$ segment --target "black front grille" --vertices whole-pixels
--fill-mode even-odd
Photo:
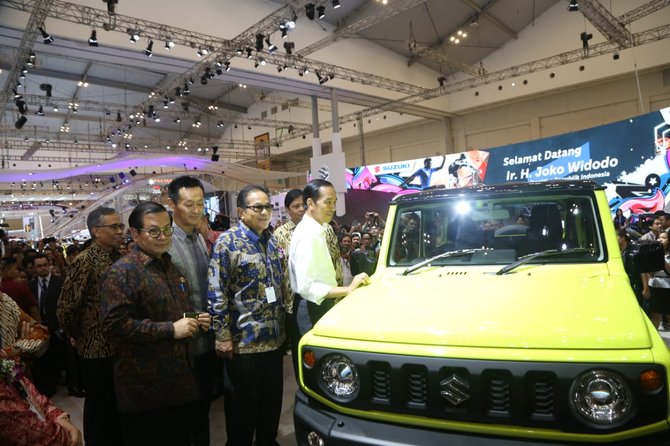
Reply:
[[[603,432],[602,427],[590,426],[579,422],[569,402],[570,387],[577,376],[591,369],[612,369],[625,376],[636,400],[635,415],[628,422],[609,431],[625,430],[664,420],[667,412],[666,389],[652,393],[644,391],[639,384],[640,372],[653,368],[665,375],[665,369],[659,365],[645,364],[608,364],[551,363],[469,360],[446,358],[429,358],[341,351],[353,360],[357,367],[362,382],[358,398],[345,406],[354,409],[392,412],[430,418],[480,423],[493,423],[538,428],[557,429],[567,432]],[[307,387],[322,393],[317,382],[319,364],[304,374]],[[321,358],[331,352],[325,349],[309,347]]]

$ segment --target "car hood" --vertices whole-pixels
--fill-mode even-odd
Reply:
[[[492,271],[458,271],[439,269],[401,277],[398,269],[375,275],[370,285],[360,288],[337,304],[314,328],[313,335],[381,342],[445,346],[544,349],[630,349],[649,348],[651,344],[645,320],[625,276],[608,276],[604,265],[593,271],[587,267],[575,275],[574,268],[555,268],[552,274],[517,273],[496,276]]]

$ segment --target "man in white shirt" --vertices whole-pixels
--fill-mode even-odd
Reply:
[[[303,191],[303,201],[306,207],[305,215],[294,231],[291,241],[289,256],[289,265],[291,288],[295,294],[294,309],[300,310],[296,302],[300,299],[306,300],[310,320],[313,326],[334,304],[336,299],[346,296],[361,285],[365,285],[370,281],[367,273],[361,273],[356,275],[348,286],[338,286],[334,266],[328,250],[326,235],[326,229],[334,215],[337,199],[335,189],[330,182],[323,180],[313,180],[306,185]]]

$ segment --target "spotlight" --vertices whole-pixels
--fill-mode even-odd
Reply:
[[[39,106],[39,108],[37,112],[35,112],[35,115],[40,116],[44,116],[43,106]]]
[[[227,61],[225,63],[224,61],[225,71],[230,71],[230,63],[231,62]]]
[[[582,42],[582,46],[583,54],[584,56],[588,56],[589,49],[589,45],[588,42],[593,36],[591,33],[583,32],[580,33],[580,38]]]
[[[21,100],[19,100],[15,101],[15,103],[18,108],[20,114],[24,115],[27,111],[27,109],[25,101]]]
[[[171,40],[167,40],[166,39],[164,48],[167,52],[168,51],[175,46],[175,43]]]
[[[136,176],[137,174],[135,170],[133,169],[132,168],[129,172],[132,177]]]
[[[261,35],[260,33],[256,35],[256,39],[255,48],[257,51],[262,51],[263,47],[263,41],[264,37],[262,33]]]
[[[122,122],[122,118],[120,112],[117,112],[116,122]]]
[[[570,3],[568,7],[568,11],[579,11],[579,5],[577,0],[570,0]]]
[[[116,5],[118,2],[118,0],[103,0],[106,4],[107,2],[107,9],[109,14],[115,14],[115,9]]]
[[[287,42],[289,41],[283,43],[285,44],[283,45],[287,55],[291,55],[292,53],[292,51],[295,47],[295,43],[293,42]]]
[[[309,3],[305,5],[305,13],[308,19],[313,20],[314,20],[315,16],[315,7],[314,3]]]
[[[98,47],[97,32],[96,30],[92,30],[91,34],[88,40],[88,41],[89,46]]]
[[[281,73],[283,71],[283,67],[280,65],[277,66],[277,71]]]
[[[183,91],[183,96],[188,96],[190,94],[190,90],[188,86],[188,82],[187,84],[185,81]]]
[[[237,56],[241,56],[243,53],[245,51],[241,48],[237,48],[235,52]]]
[[[27,121],[27,119],[25,115],[21,115],[17,120],[15,123],[15,127],[20,130],[24,125]]]
[[[41,83],[39,89],[46,92],[46,97],[52,97],[52,85],[48,83]]]
[[[277,46],[271,43],[269,36],[268,35],[265,39],[265,41],[268,47],[268,52],[270,53],[274,53],[278,48]]]
[[[285,29],[281,29],[281,37],[282,39],[286,39],[287,37],[287,30]]]
[[[301,77],[303,77],[304,73],[304,71],[301,67],[299,70],[298,68],[298,75]]]
[[[317,12],[317,15],[319,19],[323,19],[325,16],[325,6],[321,5],[316,8]]]
[[[326,81],[327,83],[328,78],[326,77],[321,76],[321,74],[317,71],[315,71],[315,75],[317,76],[319,83],[320,84],[324,84]]]
[[[127,31],[130,36],[129,40],[130,40],[131,43],[135,43],[139,40],[140,36],[140,31],[136,29],[128,29]]]
[[[207,54],[206,50],[202,49],[204,48],[199,48],[197,52],[197,56],[200,57],[202,57]]]
[[[175,96],[179,97],[182,96],[182,91],[180,87],[176,87],[175,92]]]
[[[182,120],[178,117],[174,118],[173,122],[176,123],[180,123],[181,121]]]
[[[444,87],[444,83],[446,82],[446,78],[445,76],[441,76],[437,78],[438,83],[439,81],[439,86],[442,87]]]
[[[613,54],[613,60],[619,60],[620,56],[621,55],[617,52]]]
[[[253,57],[252,55],[253,51],[252,48],[248,48],[246,49],[247,55],[247,59],[251,59]]]
[[[216,144],[215,146],[211,146],[213,147],[211,148],[213,153],[216,154],[219,148]]]
[[[38,28],[43,38],[43,43],[46,44],[50,44],[55,41],[54,40],[53,37],[49,34],[48,34],[44,28],[45,27],[40,27]]]
[[[208,82],[208,77],[206,75],[202,75],[200,81],[202,85],[206,85]]]
[[[260,65],[262,66],[266,65],[266,62],[264,58],[265,57],[259,56],[257,60]]]
[[[221,67],[219,66],[215,69],[216,75],[222,75],[223,71]]]
[[[148,45],[144,51],[144,54],[149,57],[152,57],[152,55],[153,41],[154,40],[150,39]]]
[[[211,161],[214,162],[220,161],[219,160],[220,156],[217,154],[213,154],[211,157]]]
[[[340,1],[338,0],[331,0],[332,5],[334,9],[336,9],[340,7]]]

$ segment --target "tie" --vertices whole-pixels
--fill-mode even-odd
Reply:
[[[46,279],[42,279],[41,283],[40,292],[40,314],[43,318],[46,317],[46,308],[47,286],[47,281]]]

